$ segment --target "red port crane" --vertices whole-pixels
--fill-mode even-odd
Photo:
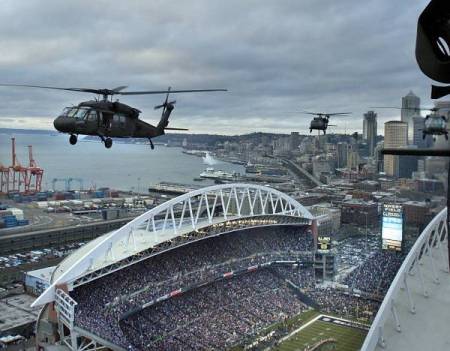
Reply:
[[[11,138],[12,144],[12,166],[7,167],[0,164],[0,193],[10,193],[33,194],[41,191],[41,187],[44,170],[40,167],[37,164],[33,157],[31,144],[28,148],[29,163],[28,167],[22,166],[18,160],[16,150],[15,137]]]
[[[32,149],[32,145],[28,145],[29,157],[29,165],[27,170],[27,174],[25,186],[25,193],[35,193],[41,191],[41,187],[44,170],[38,166],[36,162],[33,157]]]
[[[16,155],[15,138],[11,138],[12,142],[12,165],[8,168],[10,168],[10,186],[7,192],[12,192],[25,193],[25,187],[27,175],[27,168],[22,166],[18,160]]]

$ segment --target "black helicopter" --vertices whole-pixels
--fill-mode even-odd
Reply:
[[[448,130],[447,128],[448,120],[443,114],[438,114],[439,108],[420,108],[398,107],[386,107],[371,107],[374,108],[384,108],[391,109],[408,110],[415,111],[419,117],[421,111],[430,111],[431,114],[426,115],[424,122],[424,127],[425,128],[421,129],[422,133],[422,138],[425,139],[427,135],[433,136],[433,140],[436,140],[436,136],[444,135],[446,140],[448,140]]]
[[[175,101],[169,101],[169,93],[188,93],[222,91],[228,91],[225,89],[205,89],[183,90],[173,90],[169,87],[167,90],[157,91],[122,91],[128,86],[122,86],[112,89],[68,88],[63,88],[46,86],[7,84],[0,84],[0,86],[17,87],[28,87],[70,91],[91,93],[99,95],[103,98],[78,103],[78,106],[66,107],[63,111],[54,121],[54,128],[60,132],[70,134],[69,142],[73,145],[77,144],[78,135],[85,135],[98,136],[103,142],[106,148],[111,148],[113,142],[111,137],[124,138],[147,138],[150,143],[151,149],[155,149],[151,139],[164,134],[166,130],[188,130],[183,128],[168,128],[170,114],[174,108]],[[159,123],[155,126],[145,122],[139,118],[140,110],[119,102],[119,101],[112,102],[112,96],[117,95],[146,95],[148,94],[166,94],[165,100],[162,105],[155,106],[155,110],[162,108],[162,114]],[[111,96],[111,100],[107,99]]]
[[[313,119],[310,123],[310,133],[314,130],[318,130],[320,135],[320,131],[323,131],[324,136],[328,127],[333,125],[329,125],[329,120],[331,116],[341,116],[351,114],[351,112],[331,113],[318,113],[314,112],[302,111],[302,113],[318,116],[313,118]]]

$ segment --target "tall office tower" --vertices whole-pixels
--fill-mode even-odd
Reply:
[[[363,140],[367,140],[367,122],[366,118],[364,118],[363,121]],[[363,115],[365,116],[365,114]]]
[[[384,148],[406,147],[408,144],[408,125],[406,122],[398,121],[389,121],[385,123],[384,142]],[[384,155],[384,171],[387,175],[392,176],[398,177],[399,173],[399,157],[394,155]]]
[[[347,166],[347,160],[348,148],[348,144],[345,142],[338,142],[337,145],[337,168],[346,168]]]
[[[360,157],[358,148],[358,144],[354,143],[349,146],[347,156],[347,168],[351,170],[358,170],[358,168],[360,161]]]
[[[376,144],[377,134],[377,114],[373,111],[368,111],[368,112],[364,114],[364,122],[363,127],[365,127],[365,138],[367,141],[369,149],[369,156],[373,157]]]
[[[384,172],[384,154],[383,156],[382,151],[384,148],[384,142],[380,142],[375,148],[374,154],[374,158],[376,162],[377,171],[380,172]]]
[[[404,97],[402,97],[401,121],[408,124],[408,139],[409,143],[413,143],[413,137],[414,131],[413,127],[412,118],[416,116],[420,116],[420,98],[411,91]]]
[[[300,139],[299,132],[291,132],[290,137],[290,150],[292,151],[297,150],[300,144]]]

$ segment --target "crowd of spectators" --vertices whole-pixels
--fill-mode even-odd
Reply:
[[[394,251],[382,250],[378,250],[355,269],[344,279],[344,284],[348,285],[350,288],[355,289],[371,294],[383,296],[386,292],[395,276],[403,261],[405,255]]]
[[[309,296],[319,305],[322,312],[335,314],[343,317],[352,318],[364,318],[369,319],[374,316],[379,307],[380,303],[369,299],[364,299],[358,296],[342,291],[331,288],[316,288],[316,289],[309,291]]]
[[[141,311],[122,323],[122,328],[137,349],[172,350],[206,350],[217,349],[224,350],[240,341],[245,336],[254,333],[261,328],[269,325],[281,319],[291,317],[303,311],[306,307],[283,281],[267,269],[262,269],[258,271],[242,275],[232,279],[227,279],[193,290],[178,298],[170,299]]]
[[[313,240],[311,235],[300,227],[281,226],[275,227],[257,228],[239,231],[201,240],[166,251],[142,261],[76,288],[71,294],[78,304],[75,313],[75,321],[76,325],[116,344],[124,346],[129,344],[118,323],[120,316],[127,311],[155,299],[172,291],[183,287],[206,282],[222,274],[279,259],[283,260],[292,259],[312,259]],[[311,253],[305,258],[304,253]]]
[[[285,279],[291,282],[302,290],[308,291],[315,288],[315,284],[314,271],[312,267],[302,268],[295,265],[288,265],[284,266],[277,266],[272,269],[276,272],[280,274],[279,275]]]

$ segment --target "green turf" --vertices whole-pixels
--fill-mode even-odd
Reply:
[[[258,332],[258,336],[267,335],[270,331],[275,330],[279,328],[286,327],[288,328],[289,332],[294,330],[309,321],[321,313],[315,310],[310,310],[301,313],[291,318],[284,322],[277,322],[265,328]],[[248,339],[246,343],[245,341],[242,345],[238,345],[230,348],[229,351],[240,351],[244,350],[244,345],[248,343]],[[256,335],[251,339],[256,339],[257,337]]]
[[[335,325],[331,323],[321,321],[317,321],[303,329],[281,344],[273,349],[279,351],[303,351],[305,347],[310,346],[323,339],[329,338],[331,337],[337,340],[335,351],[355,351],[360,349],[366,335],[366,332],[358,329]]]
[[[263,331],[267,333],[272,330],[284,325],[291,329],[296,329],[302,325],[309,321],[321,313],[315,310],[310,310],[301,313],[289,319],[283,323],[281,322],[276,323]]]

